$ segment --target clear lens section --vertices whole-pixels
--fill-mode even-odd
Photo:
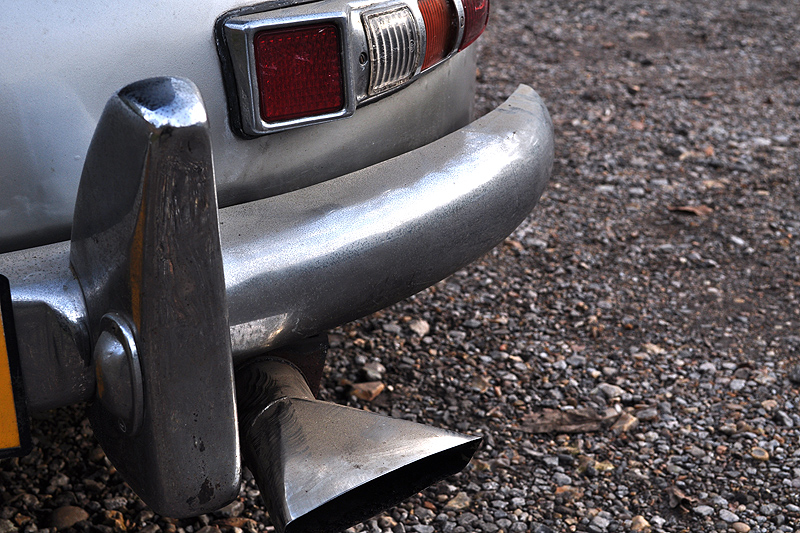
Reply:
[[[458,19],[456,10],[451,0],[419,0],[418,4],[422,13],[426,30],[426,49],[422,69],[424,70],[436,64],[446,57],[453,49],[458,32]]]
[[[364,24],[366,28],[370,49],[370,57],[371,65],[369,94],[374,95],[383,92],[408,80],[413,76],[419,62],[419,31],[411,10],[407,6],[387,12],[364,15]]]

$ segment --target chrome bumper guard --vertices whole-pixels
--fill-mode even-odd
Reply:
[[[76,202],[70,241],[0,255],[0,272],[9,278],[23,380],[29,409],[41,410],[93,399],[88,416],[105,453],[136,493],[158,513],[178,518],[217,510],[237,496],[241,478],[241,451],[233,366],[250,357],[373,312],[429,286],[493,248],[521,222],[537,202],[548,179],[553,161],[553,128],[543,103],[532,89],[522,86],[497,110],[466,127],[424,147],[351,174],[288,194],[218,210],[209,126],[200,91],[188,80],[156,77],[126,86],[110,99],[100,119],[86,157]],[[303,513],[278,513],[285,529],[334,530],[340,522],[328,522],[323,510],[330,497],[353,508],[341,520],[356,520],[396,500],[395,476],[417,478],[430,460],[424,453],[411,462],[400,462],[389,479],[380,474],[388,465],[381,452],[373,456],[378,500],[356,505],[366,487],[358,476],[333,492],[315,492],[315,498],[279,498],[270,505],[305,505]],[[268,472],[286,463],[283,440],[261,446],[271,427],[254,432],[243,428],[252,470]],[[447,455],[454,463],[436,474],[435,479],[463,467],[478,441],[454,435]],[[344,428],[343,416],[358,435],[366,428],[386,428],[391,423],[337,412],[329,418],[331,427]],[[332,407],[306,403],[306,392],[288,403],[306,413],[312,429]],[[293,450],[287,466],[295,479],[320,471],[318,466],[301,467]],[[259,386],[274,381],[271,369],[258,375],[255,399],[276,388]],[[423,449],[441,436],[425,428],[414,444]],[[328,464],[330,438],[323,438],[318,465]],[[288,488],[271,486],[267,474],[261,486],[282,494]],[[404,487],[414,492],[420,479],[408,479]],[[375,443],[384,442],[387,432],[377,429]]]
[[[342,177],[287,194],[218,210],[232,353],[234,362],[374,312],[428,287],[481,256],[504,239],[533,210],[550,176],[553,158],[553,127],[543,101],[533,89],[522,85],[501,106],[471,124],[427,146]],[[84,295],[71,267],[69,241],[0,255],[0,272],[10,279],[21,362],[30,410],[40,411],[94,398],[96,382]]]

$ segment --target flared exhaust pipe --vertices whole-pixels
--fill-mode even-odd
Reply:
[[[331,533],[340,531],[366,519],[418,492],[431,484],[464,468],[480,444],[482,439],[317,400],[313,396],[300,370],[283,359],[262,358],[249,362],[239,369],[236,376],[242,450],[246,466],[252,471],[278,533]]]

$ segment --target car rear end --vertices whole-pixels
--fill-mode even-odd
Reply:
[[[523,85],[499,108],[471,124],[477,39],[486,25],[490,9],[487,0],[283,1],[246,5],[228,2],[105,6],[102,2],[47,3],[17,8],[0,25],[9,37],[0,78],[1,133],[0,274],[9,279],[2,315],[7,348],[0,355],[0,403],[4,454],[24,454],[27,412],[92,401],[90,418],[106,453],[140,496],[163,515],[188,516],[220,508],[238,494],[242,458],[259,479],[274,521],[281,530],[329,530],[356,521],[464,465],[478,441],[468,437],[342,411],[313,399],[314,379],[324,363],[325,330],[373,312],[429,286],[488,251],[516,227],[537,202],[551,171],[553,146],[552,125],[537,93]]]

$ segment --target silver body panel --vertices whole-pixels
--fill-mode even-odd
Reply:
[[[233,355],[239,362],[252,354],[296,340],[382,308],[427,287],[479,257],[501,241],[525,218],[538,200],[548,180],[553,162],[553,127],[543,102],[531,88],[521,86],[505,104],[477,121],[433,143],[380,164],[302,190],[219,210],[220,230]],[[69,268],[69,242],[0,255],[0,269],[10,280],[17,319],[23,374],[27,385],[30,408],[40,410],[92,398],[95,377],[89,357],[85,306],[79,286]]]
[[[423,145],[468,123],[474,91],[475,47],[462,51],[406,88],[370,105],[357,109],[353,117],[249,140],[238,138],[228,125],[228,108],[214,34],[214,23],[221,14],[247,4],[229,0],[220,0],[126,3],[92,0],[65,3],[49,0],[33,3],[15,2],[4,10],[0,26],[5,39],[0,54],[0,192],[0,252],[68,239],[79,179],[88,147],[105,102],[120,88],[138,80],[160,76],[177,76],[190,79],[198,86],[206,104],[210,124],[220,206],[226,206],[285,193],[358,170]],[[263,3],[265,9],[299,2],[280,0]]]

